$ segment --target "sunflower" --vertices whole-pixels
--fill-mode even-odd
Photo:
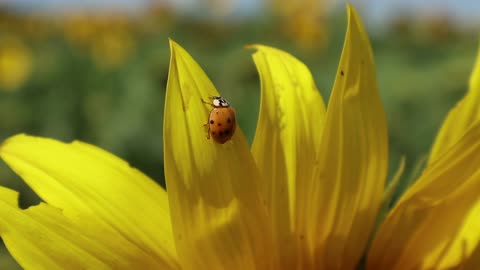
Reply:
[[[16,191],[0,187],[0,234],[12,256],[26,269],[355,269],[359,266],[369,269],[477,269],[480,265],[480,217],[480,176],[477,164],[480,160],[480,125],[470,124],[478,117],[473,103],[480,102],[472,89],[462,102],[451,112],[439,134],[427,167],[417,181],[398,201],[375,232],[376,218],[389,197],[384,195],[388,159],[386,118],[378,92],[373,56],[366,33],[354,9],[348,5],[348,28],[339,67],[327,110],[306,66],[289,54],[267,46],[255,45],[254,61],[260,74],[262,93],[259,121],[251,148],[239,127],[229,143],[219,144],[207,140],[203,125],[211,108],[200,100],[219,94],[202,69],[182,47],[171,40],[171,58],[164,117],[164,150],[165,174],[168,192],[121,159],[94,146],[80,142],[66,144],[52,139],[18,135],[9,138],[0,146],[0,156],[46,203],[19,210]]]

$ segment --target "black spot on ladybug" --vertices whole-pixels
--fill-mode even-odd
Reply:
[[[221,126],[222,124],[221,123],[217,123],[217,126]]]
[[[230,116],[227,120],[228,123],[231,123],[231,119]]]
[[[214,124],[214,120],[210,120],[210,124]]]
[[[218,115],[219,113],[217,110],[216,114]]]
[[[211,133],[213,136],[217,133],[213,131]]]
[[[221,130],[219,133],[220,138],[221,137],[223,136],[223,132]]]
[[[343,75],[344,77],[344,71],[342,69],[340,73],[342,77]]]
[[[229,128],[228,130],[227,128],[224,132],[225,135],[228,135],[230,132]]]

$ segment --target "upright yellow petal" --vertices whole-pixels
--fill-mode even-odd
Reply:
[[[425,170],[420,178],[402,197],[380,227],[373,242],[368,258],[368,269],[395,269],[399,270],[418,269],[463,269],[469,264],[475,264],[473,256],[480,246],[480,184],[480,123],[470,129],[458,142],[428,167]],[[480,267],[476,259],[477,265],[473,269]]]
[[[23,268],[30,269],[164,269],[165,265],[160,263],[152,256],[123,238],[118,232],[113,230],[103,222],[96,222],[85,217],[72,219],[68,218],[58,209],[46,204],[42,204],[23,210],[19,209],[17,205],[18,193],[0,186],[0,235],[12,255]]]
[[[438,158],[456,142],[460,139],[463,134],[477,121],[480,120],[480,51],[479,49],[474,69],[471,75],[469,83],[469,89],[466,95],[449,113],[444,121],[432,147],[428,163],[431,164],[434,160]]]
[[[68,217],[80,215],[92,219],[98,219],[108,224],[129,241],[154,257],[168,269],[177,269],[176,255],[171,228],[167,197],[165,190],[139,171],[130,167],[126,162],[94,146],[79,142],[68,144],[50,139],[20,135],[7,139],[0,147],[0,155],[15,172],[20,175],[31,188],[44,200],[48,203],[63,210]]]
[[[317,169],[309,198],[309,207],[307,239],[310,243],[315,267],[319,269],[354,269],[363,253],[374,225],[377,213],[381,204],[388,162],[386,118],[381,102],[376,81],[374,61],[369,41],[361,21],[353,7],[348,4],[348,26],[343,50],[327,111],[323,137],[319,153]]]
[[[307,67],[301,62],[292,56],[282,51],[266,46],[256,45],[257,52],[252,55],[260,75],[262,90],[260,113],[252,149],[252,153],[264,179],[260,183],[261,191],[267,203],[274,232],[276,250],[272,251],[277,253],[283,269],[294,269],[297,264],[301,264],[301,257],[296,258],[301,252],[305,242],[302,222],[305,220],[305,213],[307,185],[312,179],[313,169],[315,162],[316,153],[320,144],[325,114],[324,102],[315,85],[311,74]]]
[[[175,42],[170,41],[171,57],[164,116],[164,152],[165,172],[175,240],[180,260],[184,269],[272,269],[271,244],[271,232],[267,226],[266,211],[256,186],[260,182],[259,172],[251,155],[248,144],[242,132],[238,127],[232,139],[224,144],[219,144],[207,139],[206,130],[203,126],[207,121],[211,106],[202,102],[210,96],[218,95],[216,89],[203,71],[190,55]]]

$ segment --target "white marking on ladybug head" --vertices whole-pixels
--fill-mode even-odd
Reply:
[[[228,101],[220,96],[214,96],[212,97],[213,101],[213,105],[216,107],[230,107],[230,105]]]

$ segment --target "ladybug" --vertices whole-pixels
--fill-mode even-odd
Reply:
[[[210,136],[216,143],[223,144],[229,140],[230,140],[234,133],[236,128],[236,122],[235,111],[230,105],[228,101],[220,96],[214,96],[209,98],[211,98],[213,103],[206,102],[202,100],[203,103],[211,105],[213,108],[210,112],[209,116],[208,121],[204,126],[208,127],[207,139],[210,139]]]

